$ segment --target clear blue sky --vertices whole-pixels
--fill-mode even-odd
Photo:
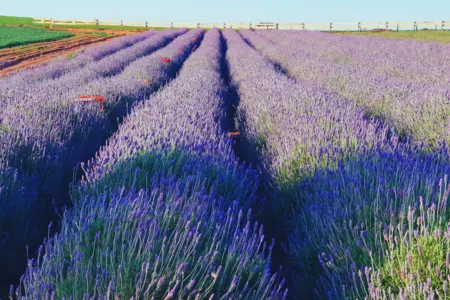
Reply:
[[[450,20],[450,0],[369,0],[239,0],[160,0],[156,1],[146,0],[0,0],[0,15],[40,17],[60,19],[104,19],[134,21],[163,21],[186,22],[257,22],[262,21],[285,22],[334,22],[377,21]]]

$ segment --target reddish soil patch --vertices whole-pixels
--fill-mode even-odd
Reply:
[[[110,29],[102,29],[104,28],[98,29],[93,29],[73,28],[54,28],[51,30],[57,30],[68,31],[74,34],[91,33],[102,33],[116,35],[126,35],[144,32],[148,30],[142,30],[138,29],[130,30]]]
[[[0,76],[2,76],[13,71],[24,68],[28,68],[38,64],[44,63],[53,58],[79,49],[91,45],[106,41],[118,36],[119,35],[110,35],[102,36],[91,34],[85,34],[79,33],[74,37],[57,41],[37,43],[0,50]],[[87,32],[84,28],[82,32]]]
[[[148,30],[140,29],[113,29],[101,28],[97,29],[89,28],[80,28],[62,27],[56,26],[52,28],[49,27],[51,26],[44,26],[38,28],[45,28],[46,30],[55,31],[65,31],[70,32],[76,35],[82,35],[88,33],[99,33],[115,35],[126,35],[144,32],[149,30],[152,28],[146,29]],[[24,25],[23,26],[32,27],[34,26]],[[9,26],[17,26],[15,25],[6,25]]]

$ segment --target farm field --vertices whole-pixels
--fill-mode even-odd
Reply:
[[[448,30],[444,31],[440,30],[434,31],[436,30],[421,30],[417,31],[407,30],[397,31],[399,32],[393,31],[383,31],[377,32],[365,31],[359,32],[355,31],[351,32],[337,32],[340,34],[348,34],[350,35],[380,37],[397,39],[416,40],[430,42],[450,43],[450,31]]]
[[[0,26],[0,49],[11,47],[24,45],[38,42],[53,41],[59,40],[71,37],[74,35],[69,32],[59,31],[51,31],[43,29],[28,27],[4,26]]]
[[[5,38],[2,41],[4,47],[0,47],[0,76],[22,69],[45,63],[49,60],[58,56],[67,55],[69,58],[75,55],[77,51],[87,46],[100,43],[122,35],[134,34],[146,31],[135,28],[108,26],[104,28],[83,28],[83,26],[71,26],[67,27],[55,26],[51,29],[45,29],[39,24],[33,23],[33,18],[28,18],[0,16],[0,36],[3,34]]]
[[[59,56],[44,64],[0,77],[0,266],[0,298],[23,299],[268,299],[447,299],[450,269],[449,198],[450,87],[449,45],[442,43],[301,31],[210,29],[153,30],[122,36],[68,55]]]
[[[25,17],[5,16],[0,15],[0,25],[18,25],[16,26],[23,25],[27,25],[31,26],[33,23],[33,18]]]
[[[90,45],[106,41],[118,36],[114,34],[94,33],[81,33],[77,32],[73,38],[64,39],[60,41],[36,43],[28,45],[2,49],[0,51],[0,76],[4,75],[11,72],[40,64],[61,55],[66,54],[69,58],[76,55],[76,51]]]
[[[97,29],[102,31],[107,30],[125,30],[129,31],[134,30],[132,31],[148,30],[148,28],[137,26],[119,26],[99,25],[98,28],[94,25],[88,25],[79,23],[72,25],[54,25],[53,29]],[[51,24],[46,24],[34,23],[32,18],[26,17],[4,16],[0,16],[0,25],[16,25],[18,26],[23,25],[32,27],[45,28],[49,28]],[[153,28],[161,30],[164,28]]]

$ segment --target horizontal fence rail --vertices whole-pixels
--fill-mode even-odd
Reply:
[[[273,23],[269,22],[253,23],[203,23],[163,22],[134,22],[119,20],[100,20],[96,19],[92,20],[61,20],[40,18],[34,19],[34,23],[41,24],[49,24],[51,28],[54,25],[86,25],[97,26],[129,26],[147,28],[200,28],[223,28],[246,29],[264,29],[268,30],[272,29],[289,30],[310,30],[333,31],[358,31],[383,30],[450,30],[450,21],[421,21],[399,22],[358,22],[302,23]]]

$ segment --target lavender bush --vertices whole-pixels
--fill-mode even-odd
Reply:
[[[260,225],[243,220],[244,213],[238,209],[239,201],[244,203],[253,201],[257,180],[255,173],[240,166],[232,153],[230,141],[219,125],[224,113],[224,83],[220,75],[221,48],[220,31],[215,29],[208,32],[201,46],[187,61],[176,80],[134,109],[105,147],[84,167],[85,179],[73,189],[74,209],[65,213],[61,233],[45,243],[36,261],[30,261],[28,270],[21,280],[22,286],[16,292],[16,297],[31,298],[44,296],[88,299],[94,297],[146,299],[205,298],[281,299],[286,297],[287,291],[282,290],[283,282],[278,283],[278,276],[269,274],[270,261],[264,253],[270,254],[272,247],[266,248]]]
[[[445,87],[434,86],[421,82],[417,83],[405,81],[378,74],[370,68],[337,63],[329,60],[325,60],[315,55],[313,51],[303,51],[296,46],[290,45],[278,45],[264,37],[261,33],[254,33],[243,29],[242,33],[249,42],[268,57],[282,66],[291,76],[303,82],[311,82],[339,94],[348,100],[364,107],[368,115],[374,116],[385,121],[397,130],[399,136],[408,137],[417,142],[424,142],[435,148],[439,148],[443,140],[449,141],[448,118],[450,107],[449,103],[450,91]]]
[[[152,32],[114,41],[109,48],[103,45],[72,58],[60,59],[44,67],[9,76],[0,86],[0,156],[0,263],[7,265],[3,276],[15,276],[17,255],[12,251],[41,236],[52,199],[58,209],[69,191],[73,207],[64,209],[59,233],[55,235],[51,224],[43,244],[30,261],[18,287],[11,287],[11,299],[91,299],[95,298],[158,299],[286,299],[287,289],[272,264],[289,264],[291,296],[336,299],[447,299],[450,269],[448,196],[450,192],[448,137],[449,114],[448,65],[444,60],[448,46],[407,41],[401,42],[374,38],[344,37],[308,32],[237,31],[233,30],[185,30]],[[233,150],[236,145],[227,133],[234,87],[238,97],[236,124],[241,136],[240,155],[256,165],[258,172],[241,164]],[[82,95],[100,95],[105,104],[74,102]],[[275,245],[273,237],[285,242],[283,254]],[[30,82],[26,89],[19,90],[16,83],[26,79]],[[266,203],[259,197],[263,191],[270,201]],[[409,63],[419,52],[425,55]],[[72,174],[73,167],[83,160],[78,169]],[[251,213],[257,207],[264,215]],[[263,228],[255,218],[270,226]]]
[[[117,38],[109,42],[87,48],[76,53],[72,56],[63,56],[55,59],[44,65],[40,65],[30,69],[17,72],[8,75],[0,81],[0,95],[12,94],[23,90],[23,81],[29,86],[40,83],[44,81],[53,80],[99,60],[144,40],[152,36],[156,32],[151,30],[140,34],[129,35]]]
[[[445,145],[436,152],[430,152],[428,148],[411,144],[397,144],[393,148],[380,141],[376,147],[366,148],[351,159],[337,162],[332,169],[326,168],[311,172],[295,185],[297,207],[289,225],[293,230],[290,236],[287,251],[292,260],[297,279],[293,293],[298,296],[304,291],[299,288],[304,280],[317,284],[316,296],[332,299],[414,299],[425,298],[430,299],[447,297],[448,251],[447,237],[448,215],[447,211],[448,185],[446,177],[448,173],[448,151]],[[363,102],[372,97],[374,106],[390,92],[410,94],[402,100],[398,95],[391,100],[397,108],[388,103],[385,112],[390,115],[381,117],[398,128],[405,128],[416,121],[415,127],[404,131],[414,139],[439,146],[439,136],[445,136],[446,125],[445,104],[446,91],[441,92],[424,84],[404,83],[371,75],[368,69],[349,68],[343,64],[317,58],[313,51],[294,50],[294,45],[287,41],[280,46],[264,38],[264,34],[242,31],[243,35],[257,48],[281,65],[302,84],[310,81],[346,96],[348,102],[364,92],[367,98],[356,98],[367,111],[368,105]],[[412,113],[407,117],[390,117],[411,105],[416,105],[414,115],[410,110],[402,111],[402,114]],[[326,83],[330,78],[326,72],[332,73],[334,82]],[[369,84],[357,83],[371,77]],[[311,43],[311,49],[320,48],[318,44]],[[412,102],[411,95],[417,98]],[[431,134],[438,136],[430,139]],[[375,82],[380,86],[375,89]]]
[[[86,186],[99,188],[102,192],[104,186],[120,186],[129,181],[127,185],[133,183],[145,187],[145,178],[135,177],[134,172],[136,167],[163,174],[167,172],[188,179],[192,174],[209,179],[219,185],[213,187],[216,191],[236,195],[231,198],[249,206],[254,200],[254,193],[257,185],[256,174],[249,169],[245,170],[239,165],[234,157],[229,138],[224,133],[220,124],[225,117],[226,105],[223,98],[225,91],[223,81],[220,75],[220,61],[221,55],[220,36],[214,29],[210,38],[202,43],[204,50],[187,61],[177,79],[153,95],[150,100],[138,105],[131,114],[93,160],[83,166]],[[203,86],[202,89],[186,88],[193,86]]]
[[[227,58],[230,66],[230,74],[239,95],[238,117],[241,131],[248,140],[250,145],[254,145],[254,155],[259,155],[264,169],[263,174],[269,177],[267,190],[271,192],[270,196],[273,200],[268,207],[266,218],[279,229],[272,233],[278,236],[285,236],[289,227],[292,237],[304,237],[304,232],[293,232],[297,225],[304,221],[297,213],[303,209],[301,197],[305,191],[297,186],[316,172],[337,169],[340,161],[348,162],[358,158],[363,153],[379,149],[394,150],[398,143],[397,138],[388,127],[378,121],[367,119],[364,111],[356,105],[344,99],[335,93],[329,92],[312,83],[295,81],[281,72],[271,63],[247,44],[239,34],[232,30],[223,32],[228,44]],[[307,295],[313,284],[309,281],[315,274],[316,270],[298,267],[305,257],[316,262],[316,254],[304,252],[296,253],[298,248],[291,240],[289,256],[284,262],[290,264],[291,270],[296,272],[292,277],[291,284],[294,289],[292,294],[296,296]],[[316,190],[313,185],[309,189]]]
[[[377,37],[358,37],[347,35],[331,35],[326,33],[289,31],[267,32],[260,32],[261,34],[277,44],[290,45],[301,43],[301,51],[311,54],[331,63],[347,64],[372,71],[399,80],[411,82],[421,82],[428,85],[439,86],[448,85],[450,77],[448,60],[446,58],[446,54],[450,48],[449,45],[431,42],[426,43],[412,40],[408,41],[394,40]]]
[[[201,298],[214,298],[275,299],[282,298],[281,284],[277,285],[277,277],[270,275],[268,261],[260,251],[264,251],[263,237],[257,224],[254,228],[234,206],[226,212],[216,210],[216,201],[198,190],[194,190],[198,196],[183,197],[182,184],[163,179],[160,185],[152,182],[150,191],[144,190],[137,194],[114,193],[105,201],[106,195],[80,200],[85,204],[77,209],[77,214],[65,214],[61,233],[45,243],[36,261],[30,261],[28,270],[21,280],[22,288],[15,291],[17,298],[43,298],[46,294],[58,298],[90,299],[94,297],[146,299]]]
[[[26,242],[35,246],[46,231],[46,222],[57,217],[52,208],[52,200],[57,208],[61,207],[67,197],[69,183],[74,177],[72,170],[80,160],[88,159],[108,137],[117,124],[117,117],[126,114],[126,106],[143,99],[143,95],[151,93],[174,77],[176,73],[197,42],[193,38],[199,39],[203,34],[203,30],[196,30],[180,37],[161,52],[155,51],[148,60],[139,62],[143,72],[150,71],[148,75],[154,77],[153,84],[149,86],[133,81],[129,81],[128,87],[134,86],[136,91],[141,91],[140,94],[129,94],[119,89],[124,85],[116,86],[115,93],[122,97],[105,98],[108,104],[103,113],[98,103],[82,105],[73,101],[81,95],[81,89],[87,93],[92,92],[76,85],[66,91],[58,90],[60,94],[47,91],[49,97],[31,99],[27,105],[27,111],[21,111],[11,106],[6,109],[2,116],[0,138],[0,169],[12,168],[18,170],[22,176],[29,176],[35,179],[38,201],[34,198],[24,199],[20,202],[14,202],[14,196],[10,194],[12,198],[1,199],[2,208],[9,221],[3,224],[12,224],[12,220],[18,220],[13,227],[2,227],[2,232],[8,232],[9,236],[21,235],[28,227],[27,223],[19,223],[20,217],[12,213],[19,211],[23,201],[33,204],[31,222],[40,224],[33,227],[39,234],[34,235]],[[187,30],[181,30],[156,33],[152,43],[146,46],[155,49],[155,45],[162,46]],[[25,243],[14,244],[15,239],[11,238],[3,250],[7,253],[11,252],[25,254]],[[177,57],[168,64],[164,64],[159,61],[160,55]],[[8,186],[15,183],[8,180],[0,182],[1,186]],[[1,281],[11,278],[10,273],[4,272]],[[21,268],[21,264],[17,262],[17,270]],[[145,64],[154,64],[150,68]],[[19,232],[13,230],[21,228]],[[125,50],[138,48],[131,47]],[[122,72],[115,76],[121,76]],[[7,187],[10,191],[13,187]]]
[[[12,227],[21,223],[29,221],[30,213],[29,207],[32,207],[37,197],[37,191],[36,178],[23,176],[16,170],[8,168],[6,169],[0,170],[0,204],[2,208],[0,212],[0,238],[4,243],[11,237],[9,233],[3,230],[6,228]],[[9,218],[8,213],[18,216],[21,218],[13,220]],[[34,224],[29,224],[31,228]],[[8,225],[5,223],[11,223]],[[28,232],[24,232],[25,235]]]
[[[447,298],[447,281],[449,252],[447,243],[449,214],[447,210],[448,191],[450,187],[446,176],[449,172],[448,150],[444,149],[434,154],[423,153],[419,155],[417,150],[404,146],[393,152],[382,152],[368,153],[355,160],[343,163],[334,171],[319,171],[298,186],[300,200],[303,205],[294,221],[296,232],[290,236],[290,253],[297,261],[298,270],[312,270],[311,256],[315,255],[326,273],[319,281],[318,293],[331,299],[340,298],[400,299],[415,298]]]
[[[224,32],[229,48],[227,56],[230,66],[230,75],[237,88],[240,99],[238,114],[241,130],[262,156],[262,162],[269,175],[279,184],[294,182],[314,172],[315,169],[331,167],[343,156],[351,156],[361,149],[370,148],[379,144],[396,143],[396,139],[389,136],[389,128],[376,121],[366,120],[364,111],[336,94],[328,92],[313,84],[296,82],[281,73],[259,53],[248,46],[238,33],[230,30]]]
[[[28,110],[24,112],[12,107],[8,108],[3,115],[2,124],[1,160],[3,164],[19,168],[24,172],[30,172],[39,171],[38,166],[46,165],[45,173],[52,177],[51,182],[57,178],[58,170],[65,172],[72,167],[92,149],[102,141],[102,136],[93,136],[108,128],[108,120],[110,116],[115,116],[112,109],[108,109],[108,104],[105,112],[101,112],[99,104],[84,105],[75,103],[79,96],[93,91],[77,85],[68,89],[68,85],[62,85],[67,88],[64,92],[59,88],[53,95],[48,91],[49,96],[44,102],[42,98],[31,99],[27,104]],[[142,92],[130,96],[127,102],[142,99],[144,91],[148,93],[167,82],[179,67],[190,51],[192,47],[188,44],[181,48],[183,52],[179,59],[171,64],[161,64],[157,59],[161,53],[156,52],[147,63],[153,63],[152,67],[146,66],[144,61],[138,61],[142,68],[149,68],[153,71],[149,75],[156,79],[151,87],[139,82],[128,84],[128,87],[134,86],[136,90]],[[160,38],[153,41],[152,47],[161,46],[168,41],[168,35],[173,37],[185,31],[162,33],[155,35]],[[197,36],[202,33],[198,31],[189,34],[169,47],[167,51],[175,53],[186,40],[191,40],[192,36]],[[108,102],[117,102],[116,106],[125,105],[118,96],[104,99]],[[117,94],[122,93],[121,96],[128,96],[125,91],[119,89],[123,86],[110,87]],[[104,80],[111,80],[106,78],[95,81],[98,85]]]
[[[160,32],[141,42],[137,43],[132,46],[119,51],[100,60],[88,64],[83,68],[78,69],[74,68],[71,72],[52,80],[45,81],[38,84],[32,84],[26,89],[20,88],[16,85],[10,84],[11,89],[4,94],[4,98],[0,107],[1,111],[13,107],[17,112],[30,111],[30,103],[41,103],[43,98],[66,97],[69,95],[76,98],[77,89],[90,82],[96,80],[100,80],[106,77],[110,77],[118,74],[132,62],[153,52],[169,43],[177,36],[187,31],[185,28],[176,31],[168,30]],[[36,69],[34,75],[40,77],[40,69]]]
[[[0,295],[7,291],[12,278],[18,279],[23,272],[24,265],[20,262],[24,261],[25,245],[38,233],[35,215],[43,212],[42,207],[37,205],[39,188],[36,178],[24,176],[18,173],[17,170],[8,168],[0,170],[0,261],[2,273],[0,276]],[[18,251],[15,247],[20,246],[22,251]],[[17,268],[17,264],[23,266],[21,269]]]

